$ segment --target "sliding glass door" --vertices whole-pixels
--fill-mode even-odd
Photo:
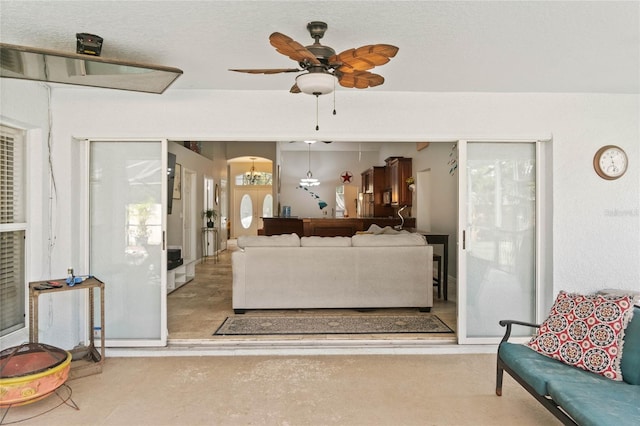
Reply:
[[[464,343],[496,343],[505,331],[498,323],[501,319],[518,319],[523,321],[536,322],[537,281],[536,247],[537,229],[537,180],[536,141],[526,142],[473,142],[461,141],[458,148],[460,165],[459,184],[459,215],[460,227],[459,254],[459,342]],[[514,336],[529,330],[514,330]]]
[[[101,325],[104,331],[108,346],[165,346],[167,337],[166,302],[166,262],[165,233],[167,209],[167,152],[166,141],[103,141],[91,140],[89,144],[90,180],[89,184],[90,210],[90,273],[105,282],[105,324]]]

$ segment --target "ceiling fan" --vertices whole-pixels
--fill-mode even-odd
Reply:
[[[276,51],[297,62],[301,68],[251,69],[229,69],[232,71],[253,74],[302,73],[296,77],[296,82],[290,89],[291,93],[305,93],[317,96],[333,92],[336,81],[343,87],[361,89],[378,86],[384,83],[384,78],[380,75],[370,72],[374,67],[386,64],[399,51],[398,47],[386,44],[374,44],[346,50],[337,55],[331,47],[320,44],[319,40],[323,37],[328,27],[326,23],[318,21],[314,21],[307,24],[307,29],[315,42],[311,45],[305,47],[291,38],[279,32],[275,32],[269,36],[270,44],[275,47]]]

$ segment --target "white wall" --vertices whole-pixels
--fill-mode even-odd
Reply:
[[[355,143],[355,151],[334,151],[330,144],[316,143],[311,146],[311,169],[313,176],[321,182],[320,186],[310,187],[307,191],[298,186],[301,178],[305,177],[309,167],[309,154],[307,150],[301,151],[283,151],[281,157],[283,174],[281,188],[281,205],[292,206],[291,215],[301,217],[331,217],[335,210],[335,191],[337,186],[343,184],[340,175],[348,170],[353,176],[350,185],[361,188],[361,173],[374,165],[385,165],[380,162],[378,152],[372,151],[363,151],[359,154]],[[318,204],[319,199],[325,201],[327,205],[324,215]],[[316,194],[319,198],[312,196]],[[355,216],[355,212],[351,214]]]
[[[67,263],[61,265],[59,259],[54,258],[54,253],[68,251],[70,246],[69,235],[61,230],[58,211],[69,203],[69,194],[65,187],[69,185],[65,177],[65,170],[60,167],[62,163],[53,158],[54,164],[53,173],[58,191],[52,191],[51,175],[48,165],[48,131],[49,123],[48,90],[44,84],[27,81],[0,79],[0,123],[25,130],[27,134],[26,159],[28,172],[27,185],[27,222],[26,243],[28,250],[26,254],[27,269],[25,278],[28,282],[66,276]],[[54,344],[61,339],[71,340],[79,328],[79,311],[68,309],[69,305],[77,305],[81,299],[79,292],[71,292],[62,297],[58,295],[41,296],[39,314],[40,320],[38,325],[40,342]],[[0,348],[11,347],[28,341],[28,330],[26,329],[2,338]],[[65,147],[58,155],[69,152],[69,145],[64,143]],[[29,315],[28,290],[24,301]],[[56,141],[51,140],[54,151],[58,148]],[[61,229],[69,229],[68,222]]]
[[[102,90],[60,89],[54,93],[54,135],[62,146],[72,135],[95,136],[164,136],[175,139],[238,140],[298,140],[312,137],[322,140],[422,141],[434,139],[483,138],[553,137],[554,179],[554,249],[562,258],[555,261],[554,282],[555,289],[590,290],[605,287],[637,287],[640,276],[639,170],[633,166],[621,180],[611,182],[602,180],[593,173],[592,157],[602,144],[615,143],[627,150],[631,164],[640,164],[638,118],[640,111],[638,96],[595,94],[457,94],[432,93],[338,92],[342,111],[335,117],[330,115],[330,99],[320,98],[321,110],[327,112],[320,133],[313,130],[315,100],[309,96],[295,97],[279,92],[218,92],[170,91],[162,96]],[[615,271],[602,265],[616,264]]]
[[[340,113],[334,117],[330,115],[330,99],[320,98],[321,131],[314,131],[315,98],[308,96],[294,96],[279,92],[169,91],[162,96],[96,89],[56,88],[53,94],[53,166],[60,171],[57,216],[58,242],[53,253],[52,276],[63,275],[67,267],[82,258],[75,238],[84,233],[83,223],[73,220],[75,182],[86,178],[72,160],[78,157],[72,137],[161,137],[174,140],[263,141],[315,139],[353,141],[421,141],[438,139],[483,138],[553,137],[553,168],[554,290],[590,291],[605,287],[637,288],[640,281],[640,174],[638,168],[640,161],[639,99],[638,95],[564,94],[401,93],[339,91]],[[616,181],[603,181],[593,172],[592,161],[594,153],[600,146],[611,143],[620,145],[628,152],[631,168],[624,177]],[[42,104],[42,93],[23,92],[18,89],[34,82],[3,82],[2,104],[4,117],[28,111],[25,103]],[[41,191],[40,208],[46,207],[47,193]],[[32,119],[41,125],[41,113]]]

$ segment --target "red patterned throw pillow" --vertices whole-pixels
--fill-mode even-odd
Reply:
[[[557,297],[549,316],[543,323],[536,334],[527,345],[535,351],[565,363],[606,377],[616,381],[622,380],[620,361],[622,355],[624,331],[633,314],[633,301],[627,296],[615,297],[611,296],[571,294],[561,291]]]

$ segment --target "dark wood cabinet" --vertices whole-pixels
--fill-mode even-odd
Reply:
[[[385,205],[384,200],[384,193],[386,189],[386,167],[382,166],[374,166],[361,173],[362,181],[362,190],[363,194],[361,214],[362,217],[384,217],[392,215],[393,212],[389,205]]]
[[[391,192],[391,206],[397,206],[412,205],[412,192],[410,191],[406,180],[412,176],[412,158],[396,157],[390,157],[385,160],[387,172],[387,184]]]

